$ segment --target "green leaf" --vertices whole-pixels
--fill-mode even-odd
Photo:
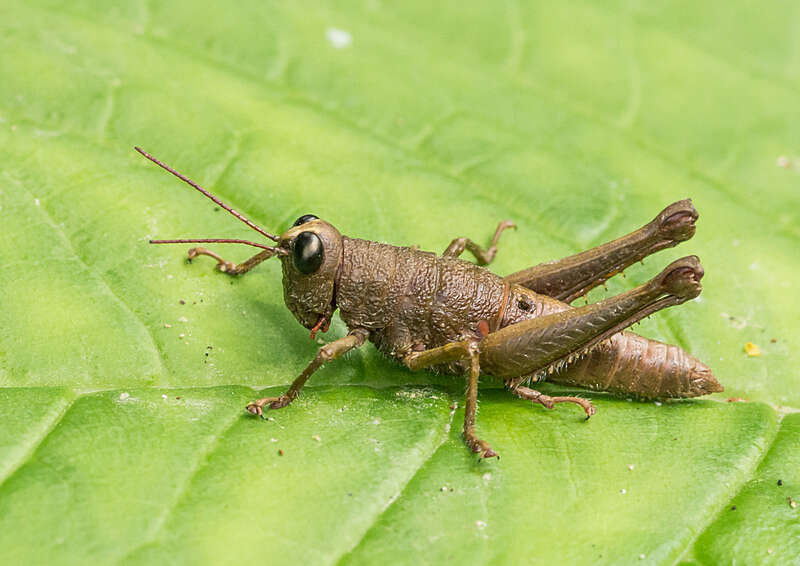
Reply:
[[[551,2],[529,3],[249,3],[208,5],[37,0],[0,5],[0,261],[0,555],[10,563],[230,563],[266,559],[271,563],[477,562],[706,564],[792,562],[798,543],[798,426],[800,354],[792,346],[800,315],[796,293],[800,231],[800,77],[792,2],[763,5]],[[705,400],[648,405],[592,393],[598,414],[585,424],[572,406],[546,412],[482,382],[477,428],[503,458],[478,464],[461,441],[462,379],[403,370],[367,346],[318,371],[297,402],[259,421],[242,411],[261,386],[278,395],[313,356],[317,347],[284,306],[277,261],[233,281],[205,261],[185,262],[185,248],[147,245],[152,237],[254,237],[246,227],[131,150],[141,146],[202,184],[269,231],[279,232],[310,211],[352,236],[441,251],[457,235],[485,242],[499,219],[513,218],[520,230],[503,235],[493,270],[502,274],[586,249],[635,229],[672,201],[691,196],[702,217],[692,241],[659,254],[591,293],[589,301],[627,290],[682,254],[699,254],[706,271],[702,299],[654,316],[635,329],[646,336],[678,344],[708,363],[727,391]],[[226,257],[242,261],[248,251],[219,246]],[[335,319],[326,341],[344,334],[344,323]],[[747,357],[745,342],[758,344],[762,356]]]

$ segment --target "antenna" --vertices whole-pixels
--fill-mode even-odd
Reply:
[[[200,192],[240,220],[259,233],[276,242],[280,241],[278,237],[263,230],[240,213],[236,211],[224,203],[218,198],[185,176],[178,172],[137,146],[133,148],[146,158],[185,182]],[[159,240],[150,243],[161,243]],[[237,241],[237,243],[245,243],[245,241]]]
[[[290,252],[281,248],[270,246],[255,242],[239,239],[217,238],[201,238],[199,239],[181,239],[159,240],[150,240],[149,244],[167,244],[190,243],[233,243],[244,244],[260,248],[271,251],[280,255],[286,255]]]

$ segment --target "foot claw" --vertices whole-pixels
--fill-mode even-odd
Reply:
[[[246,410],[252,414],[255,415],[259,416],[263,416],[262,408],[258,405],[254,403],[250,403],[252,404],[247,405]]]

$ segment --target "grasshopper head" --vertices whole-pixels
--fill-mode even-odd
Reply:
[[[334,297],[336,276],[342,259],[343,244],[341,235],[335,227],[313,215],[304,215],[297,219],[292,227],[279,236],[278,247],[290,252],[282,256],[284,300],[286,305],[301,325],[312,330],[312,335],[318,330],[326,331],[336,306]]]
[[[311,337],[320,329],[327,331],[333,312],[336,308],[334,295],[336,278],[342,258],[343,246],[342,236],[333,226],[313,215],[304,215],[297,219],[291,228],[278,237],[261,228],[190,179],[157,159],[139,147],[134,147],[140,154],[188,184],[257,232],[275,242],[277,246],[268,246],[257,242],[226,238],[214,238],[166,240],[150,240],[153,244],[212,242],[245,244],[265,249],[267,253],[263,260],[278,254],[282,260],[284,297],[286,305],[302,325],[312,330]]]

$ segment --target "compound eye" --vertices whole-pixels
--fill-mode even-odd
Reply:
[[[324,257],[324,252],[323,245],[319,237],[313,232],[306,231],[299,234],[293,241],[293,262],[298,271],[304,274],[310,274],[316,272],[322,264]]]
[[[312,220],[314,220],[318,219],[318,217],[312,214],[307,214],[300,217],[296,220],[292,226],[293,227],[295,227],[306,223]]]

